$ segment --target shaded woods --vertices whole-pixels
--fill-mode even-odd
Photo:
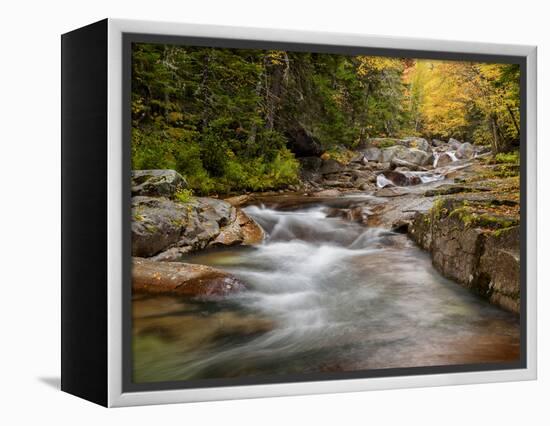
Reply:
[[[296,157],[334,155],[339,151],[364,146],[369,138],[419,136],[435,139],[457,138],[478,145],[489,145],[494,154],[514,150],[519,142],[519,69],[518,65],[435,61],[263,50],[222,49],[145,44],[136,44],[133,49],[132,102],[132,160],[134,169],[174,169],[185,176],[191,189],[198,194],[224,193],[243,190],[255,191],[282,188],[298,182],[300,164]]]

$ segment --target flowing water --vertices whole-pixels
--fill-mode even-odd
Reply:
[[[429,256],[414,245],[406,236],[328,216],[325,205],[280,210],[258,206],[248,206],[245,211],[266,230],[267,238],[264,244],[253,248],[242,247],[201,253],[182,261],[211,265],[230,272],[246,283],[249,289],[218,302],[192,303],[169,297],[137,298],[134,302],[134,380],[139,382],[339,371],[418,366],[517,361],[519,354],[519,324],[514,316],[495,307],[441,276],[432,266]]]

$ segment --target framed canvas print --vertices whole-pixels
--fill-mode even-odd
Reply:
[[[115,406],[536,379],[536,51],[534,47],[107,19],[62,35],[62,390],[106,406]]]

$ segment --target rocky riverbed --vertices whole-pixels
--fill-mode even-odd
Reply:
[[[442,364],[516,361],[519,348],[518,314],[520,305],[519,260],[519,179],[515,164],[494,164],[486,150],[468,143],[431,141],[420,138],[390,139],[372,139],[346,161],[317,157],[303,157],[301,183],[285,191],[231,195],[224,199],[189,195],[185,178],[170,170],[134,171],[132,186],[132,234],[135,359],[135,373],[138,381],[165,380],[316,371],[332,371]],[[308,353],[312,362],[299,361]]]

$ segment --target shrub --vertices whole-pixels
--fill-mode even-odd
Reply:
[[[495,162],[499,164],[512,164],[519,165],[520,161],[520,156],[519,151],[511,151],[513,152],[503,153],[498,153],[495,157]]]
[[[179,189],[175,194],[175,198],[179,201],[183,203],[186,203],[191,201],[193,197],[193,190],[191,189]]]

